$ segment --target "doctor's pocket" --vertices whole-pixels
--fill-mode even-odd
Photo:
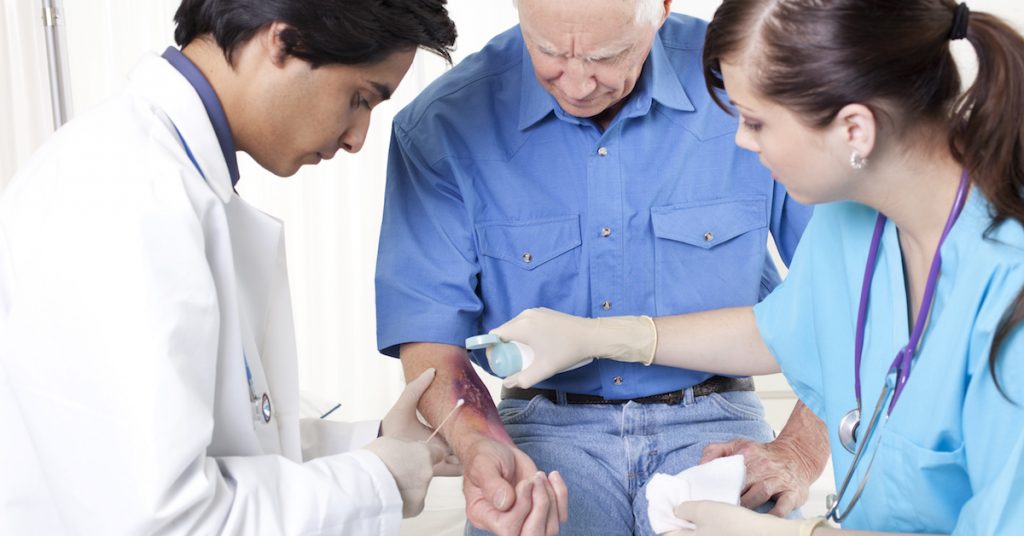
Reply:
[[[651,216],[655,239],[655,286],[657,315],[673,314],[711,307],[715,308],[753,304],[758,300],[767,251],[767,200],[764,196],[752,195],[700,201],[651,208]]]

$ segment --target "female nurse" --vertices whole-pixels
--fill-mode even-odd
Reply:
[[[582,319],[547,310],[529,310],[493,332],[533,346],[537,357],[532,366],[506,380],[506,386],[527,387],[592,355],[740,375],[783,372],[796,393],[828,425],[838,491],[827,517],[847,531],[989,535],[1024,533],[1024,337],[1019,326],[1024,314],[1024,130],[1024,39],[1001,20],[946,0],[724,0],[708,30],[703,62],[712,97],[724,107],[727,98],[741,119],[736,143],[756,153],[796,199],[818,205],[796,254],[787,280],[759,305],[654,319],[633,316],[629,332],[602,330],[603,319]],[[696,534],[827,535],[839,530],[821,519],[791,522],[721,503],[693,502],[680,504],[675,513],[696,526]],[[964,92],[949,42],[961,39],[969,41],[980,62],[976,81]]]

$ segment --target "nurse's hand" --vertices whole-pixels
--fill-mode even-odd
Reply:
[[[410,441],[426,441],[434,430],[422,422],[417,415],[417,407],[421,397],[430,385],[435,375],[435,369],[431,368],[423,372],[419,377],[408,383],[400,397],[381,422],[381,436],[386,437],[392,437]],[[431,443],[446,452],[444,458],[434,465],[434,476],[457,476],[462,474],[462,465],[439,433],[430,438]]]
[[[653,360],[657,339],[656,327],[650,317],[634,316],[587,318],[567,314],[545,308],[526,309],[513,319],[490,331],[505,341],[515,341],[531,347],[535,355],[533,363],[523,370],[506,378],[502,385],[509,388],[529,388],[538,383],[593,357],[607,358],[625,362],[640,362],[649,365]]]
[[[441,462],[445,456],[445,451],[442,447],[418,441],[412,441],[390,437],[379,437],[364,448],[377,456],[385,465],[393,477],[403,502],[402,512],[404,518],[414,517],[422,512],[426,493],[434,474],[432,467]]]
[[[465,473],[463,488],[466,504],[467,517],[474,526],[501,536],[527,535],[532,536],[553,536],[558,533],[560,524],[568,520],[568,491],[560,475],[556,471],[546,475],[538,470],[533,462],[525,453],[511,445],[488,437],[480,437],[471,442],[463,454]]]
[[[692,530],[682,530],[669,533],[670,536],[713,536],[748,536],[754,534],[761,536],[799,536],[802,522],[783,519],[770,515],[757,513],[743,507],[712,501],[688,501],[680,504],[673,510],[676,517],[694,524],[696,528]]]

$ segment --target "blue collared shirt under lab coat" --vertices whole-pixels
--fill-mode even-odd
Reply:
[[[789,260],[810,212],[790,199],[753,154],[734,146],[737,119],[716,108],[704,86],[700,60],[706,23],[674,13],[658,33],[635,90],[604,133],[592,121],[567,115],[537,81],[518,26],[504,33],[435,82],[395,117],[376,279],[378,347],[394,357],[403,342],[435,342],[462,346],[466,337],[489,331],[527,308],[542,306],[582,316],[659,315],[754,304],[780,281],[766,248],[770,229],[785,261]],[[613,399],[635,398],[688,387],[709,377],[706,373],[603,360],[555,377],[540,386]],[[478,351],[473,359],[486,368],[486,358]]]
[[[931,315],[905,388],[878,440],[881,446],[861,498],[844,524],[844,528],[895,532],[989,536],[1024,533],[1024,406],[1006,400],[994,385],[987,362],[996,326],[1024,284],[1024,227],[1011,219],[982,239],[991,222],[987,200],[975,189],[942,248],[942,264]],[[837,425],[844,414],[856,406],[853,375],[855,327],[865,264],[877,212],[867,207],[849,202],[818,206],[793,260],[787,280],[754,309],[761,334],[797,395],[827,424],[837,484],[841,482],[853,458],[838,441]],[[902,257],[895,227],[890,220],[884,232],[872,283],[865,333],[861,377],[864,420],[871,416],[887,371],[898,350],[910,340]],[[1019,327],[1001,349],[997,371],[1001,387],[1019,404],[1024,404],[1024,338]],[[869,463],[863,459],[849,494],[856,490]]]
[[[225,113],[213,87],[194,63],[178,49],[173,47],[168,47],[161,56],[184,76],[199,96],[210,120],[226,163],[232,186],[236,186],[240,176],[235,145]],[[186,141],[183,137],[182,142],[192,159],[191,151]]]

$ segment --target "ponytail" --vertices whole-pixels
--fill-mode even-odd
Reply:
[[[955,103],[952,117],[953,125],[950,136],[950,147],[954,157],[968,169],[975,184],[983,192],[993,209],[993,222],[988,232],[1009,219],[1024,223],[1024,123],[1020,122],[1024,109],[1024,38],[1001,19],[986,13],[971,13],[966,37],[976,52],[978,59],[978,74],[975,82]],[[1024,289],[1020,290],[997,326],[989,356],[990,369],[997,388],[1006,396],[996,374],[997,357],[1000,349],[1024,318]]]

